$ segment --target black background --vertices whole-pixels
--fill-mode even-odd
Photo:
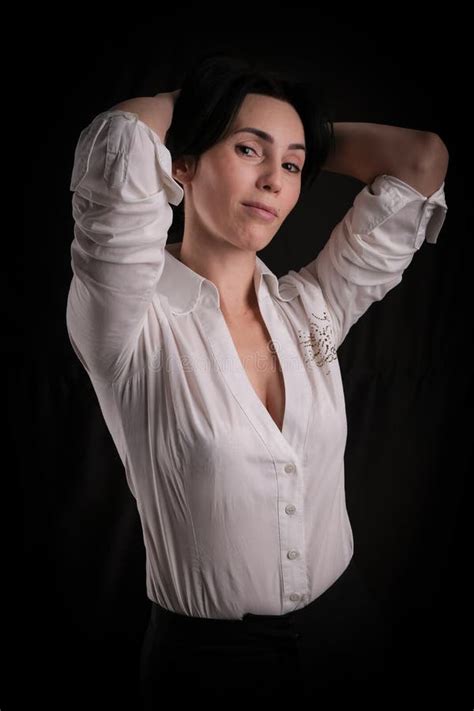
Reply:
[[[232,49],[319,74],[328,91],[336,121],[370,121],[438,132],[449,149],[450,162],[445,189],[448,211],[437,245],[423,244],[398,286],[353,326],[338,352],[344,384],[349,430],[345,461],[347,501],[359,563],[397,630],[393,661],[400,668],[400,686],[409,700],[438,701],[450,709],[472,708],[466,649],[470,646],[470,570],[472,543],[469,539],[468,472],[472,470],[471,400],[472,392],[472,215],[471,182],[466,157],[472,134],[467,60],[470,42],[463,18],[452,18],[446,9],[391,7],[344,12],[270,7],[263,11],[228,6],[207,14],[201,9],[153,10],[134,5],[100,14],[90,6],[28,17],[28,29],[23,38],[22,103],[25,107],[25,250],[12,257],[12,289],[18,274],[27,274],[27,297],[22,314],[9,312],[10,337],[6,339],[9,421],[15,461],[21,468],[25,550],[21,573],[6,584],[16,610],[6,615],[12,634],[0,705],[2,710],[29,708],[139,709],[136,693],[139,651],[150,611],[145,588],[145,554],[138,515],[120,461],[102,417],[92,386],[71,348],[65,326],[66,299],[71,277],[70,252],[73,230],[69,184],[75,145],[81,130],[99,113],[121,100],[175,89],[192,58],[205,49]],[[277,275],[299,268],[315,257],[364,184],[350,177],[324,172],[269,246],[258,254]],[[16,343],[26,333],[26,380],[22,380]],[[32,414],[31,433],[25,438],[25,411]],[[379,707],[387,708],[391,689]],[[7,536],[16,534],[17,518]]]

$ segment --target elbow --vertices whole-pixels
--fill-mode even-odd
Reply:
[[[422,144],[422,148],[420,152],[419,163],[419,169],[423,171],[427,171],[431,172],[435,170],[442,174],[446,175],[449,162],[449,152],[446,145],[439,135],[433,132],[426,132]]]
[[[449,153],[447,147],[439,136],[434,133],[429,133],[425,138],[418,164],[417,172],[418,190],[428,197],[430,196],[442,186],[445,180],[448,168],[449,160]]]

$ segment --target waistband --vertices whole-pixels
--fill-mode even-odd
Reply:
[[[337,597],[340,592],[349,585],[354,578],[360,581],[360,577],[353,556],[347,567],[335,582],[319,596],[305,606],[280,615],[270,615],[245,613],[242,619],[212,618],[196,617],[181,614],[163,607],[152,600],[151,619],[154,624],[160,623],[177,627],[197,628],[201,627],[214,628],[223,627],[256,626],[281,627],[292,626],[296,622],[302,620],[306,615],[311,614],[316,608],[324,607],[326,603],[330,604],[333,599]]]

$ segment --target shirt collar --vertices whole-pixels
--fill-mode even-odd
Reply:
[[[203,297],[207,296],[217,309],[220,304],[219,292],[213,282],[190,269],[177,258],[182,242],[176,243],[166,243],[164,252],[165,260],[163,271],[157,286],[158,293],[166,297],[174,314],[183,314],[193,311],[200,302]],[[256,254],[256,268],[254,278],[255,289],[258,296],[266,295],[266,290],[275,299],[286,302],[291,300],[299,294],[296,285],[289,283],[280,283],[277,277]]]

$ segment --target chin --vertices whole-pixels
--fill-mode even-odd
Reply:
[[[250,246],[247,248],[251,248],[257,250],[263,249],[265,247],[272,241],[275,236],[275,232],[270,233],[263,229],[262,230],[248,235],[243,241]]]
[[[272,241],[273,237],[267,238],[269,237],[254,237],[241,244],[241,248],[251,251],[257,252],[263,249]]]

